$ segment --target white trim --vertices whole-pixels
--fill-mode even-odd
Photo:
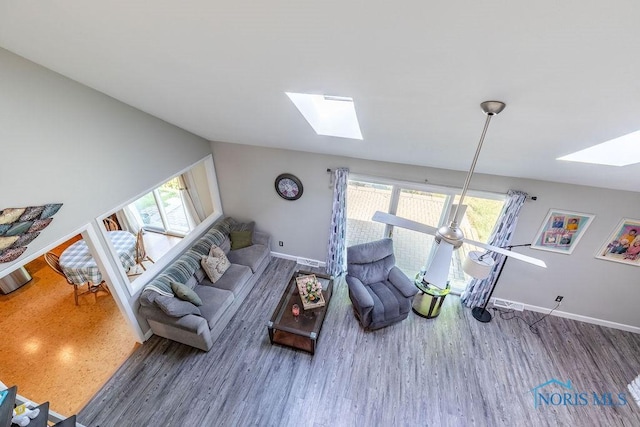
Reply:
[[[369,182],[377,184],[396,186],[409,189],[416,190],[438,193],[453,196],[459,195],[462,191],[462,187],[449,186],[433,184],[422,182],[408,181],[400,179],[353,173],[349,173],[349,180]],[[486,199],[506,201],[506,193],[488,191],[469,188],[468,193],[471,197],[486,198]]]
[[[595,318],[572,313],[554,310],[551,315],[597,325],[630,332],[640,334],[640,327],[633,326],[605,320]],[[552,308],[536,306],[508,300],[500,299],[502,301],[515,305],[521,304],[525,310],[546,314],[550,312]],[[492,298],[493,301],[496,298]]]
[[[118,307],[126,319],[137,341],[142,344],[144,335],[137,318],[130,303],[133,298],[129,293],[126,285],[129,281],[125,273],[124,278],[121,273],[123,270],[118,259],[114,259],[110,250],[107,249],[101,239],[105,237],[99,230],[104,232],[104,228],[99,226],[97,222],[93,222],[81,233],[92,255],[104,277],[102,279],[106,281],[112,296]],[[114,268],[113,265],[120,265],[119,269]]]
[[[522,312],[524,310],[524,306],[523,304],[510,301],[499,298],[494,298],[491,299],[491,300],[494,307],[497,307],[506,309],[510,309]]]
[[[318,267],[326,267],[326,262],[309,258],[292,255],[276,252],[271,251],[271,256],[278,258],[290,260],[298,262],[299,259],[303,259],[318,263]]]
[[[139,199],[145,195],[151,192],[165,183],[177,177],[196,166],[199,163],[204,162],[211,194],[214,213],[222,210],[217,182],[215,179],[215,168],[213,162],[213,156],[210,154],[182,169],[177,173],[167,178],[134,196],[122,203],[102,214],[96,217],[96,221],[101,221],[112,214],[120,210]]]

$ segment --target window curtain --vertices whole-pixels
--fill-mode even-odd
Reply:
[[[526,199],[528,194],[520,191],[510,190],[507,194],[507,200],[503,208],[500,216],[488,243],[494,246],[502,247],[510,245],[512,234],[516,227],[519,213]],[[499,272],[502,265],[505,261],[505,256],[495,253],[490,254],[496,261],[495,265],[490,275],[484,279],[472,279],[462,295],[461,300],[467,307],[473,307],[482,306],[485,302],[488,295],[495,283]]]
[[[189,170],[180,176],[181,193],[181,197],[185,198],[188,196],[189,203],[185,204],[185,208],[189,210],[189,213],[197,224],[203,221],[208,216],[203,206],[192,172]],[[182,189],[185,189],[184,196]]]
[[[183,176],[179,176],[178,179],[180,187],[179,189],[179,193],[181,200],[186,215],[187,223],[188,221],[189,230],[193,230],[197,225],[201,223],[202,219],[199,214],[195,206],[189,190],[187,187],[186,181]]]
[[[137,234],[141,227],[141,222],[137,220],[137,216],[136,215],[129,206],[125,206],[123,209],[116,212],[116,217],[122,228],[134,234]]]
[[[346,205],[346,200],[348,180],[348,168],[337,168],[334,173],[333,206],[331,220],[330,234],[328,243],[326,269],[327,273],[336,277],[340,276],[346,269],[346,222],[347,218]]]

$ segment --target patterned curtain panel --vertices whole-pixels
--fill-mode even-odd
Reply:
[[[526,200],[527,194],[521,191],[509,190],[507,200],[503,208],[501,215],[491,236],[488,243],[495,246],[502,247],[509,245],[511,241],[512,234],[516,227],[517,223],[517,219],[521,208]],[[472,279],[466,289],[461,298],[462,303],[469,307],[475,307],[483,305],[490,291],[496,280],[501,267],[505,260],[505,256],[495,253],[490,254],[497,261],[490,275],[484,279]]]
[[[334,182],[333,203],[329,241],[328,243],[326,267],[327,274],[337,277],[343,273],[346,269],[346,198],[348,179],[348,168],[339,168],[335,170]]]

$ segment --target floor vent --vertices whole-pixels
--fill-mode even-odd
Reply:
[[[313,267],[319,267],[320,264],[319,261],[310,259],[302,258],[297,258],[297,263]]]
[[[510,309],[518,311],[523,311],[524,309],[524,304],[520,303],[513,302],[496,298],[493,302],[493,306],[506,309]]]

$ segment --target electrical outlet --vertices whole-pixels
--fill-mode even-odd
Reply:
[[[279,241],[279,243],[278,243],[280,247],[283,247],[283,241]]]
[[[557,302],[562,302],[562,301],[564,297],[562,296],[557,296],[555,300]]]

